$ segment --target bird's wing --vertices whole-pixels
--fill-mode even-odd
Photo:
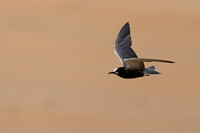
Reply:
[[[145,67],[143,61],[138,58],[128,58],[130,59],[125,59],[124,61],[127,65],[126,69],[131,70],[140,70],[145,69]]]
[[[149,62],[158,62],[171,63],[176,63],[173,61],[165,60],[161,59],[157,59],[143,58],[131,58],[123,60],[126,62],[129,61],[127,62],[131,61],[135,61],[138,60],[136,61]]]
[[[135,52],[132,50],[131,45],[132,41],[131,40],[130,31],[130,27],[128,21],[122,28],[119,33],[115,42],[115,49],[114,49],[116,54],[122,62],[123,66],[126,67],[126,62],[125,64],[124,59],[131,58],[138,58]]]
[[[130,59],[125,59],[124,61],[127,65],[127,69],[133,70],[144,69],[145,68],[143,62],[158,62],[171,63],[175,63],[172,61],[159,59],[155,59],[143,58],[128,58]]]

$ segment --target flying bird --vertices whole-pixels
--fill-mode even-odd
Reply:
[[[122,63],[123,67],[119,67],[115,69],[114,70],[114,71],[107,73],[110,74],[114,74],[119,76],[123,78],[135,78],[139,77],[148,76],[151,74],[161,74],[154,68],[156,67],[152,66],[147,68],[145,68],[144,62],[159,62],[170,63],[174,63],[173,61],[158,59],[143,58],[139,58],[131,47],[132,42],[131,40],[130,31],[130,27],[128,21],[122,28],[119,33],[115,42],[115,45],[114,50],[116,55],[118,56]]]

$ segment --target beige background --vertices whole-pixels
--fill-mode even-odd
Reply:
[[[37,0],[33,1],[21,0],[16,1],[0,0],[0,132],[3,133],[200,133],[200,127],[200,37],[200,0],[156,0],[152,1],[138,0],[125,0],[121,1],[111,0],[91,1],[93,0],[76,0],[72,1],[64,0]],[[113,52],[113,48],[116,37],[120,29],[129,20],[131,27],[131,33],[133,40],[133,46],[139,57],[159,58],[173,60],[177,63],[173,64],[149,63],[145,66],[155,65],[162,75],[153,76],[129,80],[125,80],[113,75],[107,75],[107,72],[111,71],[116,67],[121,66],[120,62]]]

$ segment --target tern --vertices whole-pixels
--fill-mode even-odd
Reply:
[[[132,41],[131,42],[130,27],[128,21],[122,28],[119,33],[115,42],[114,53],[118,56],[122,63],[123,67],[119,67],[115,69],[114,70],[114,71],[107,73],[109,74],[113,74],[117,75],[122,78],[128,79],[132,78],[136,78],[146,76],[148,76],[152,74],[161,74],[156,70],[154,66],[149,67],[145,68],[144,62],[158,62],[171,63],[175,63],[172,61],[159,59],[143,58],[139,58],[131,47]]]

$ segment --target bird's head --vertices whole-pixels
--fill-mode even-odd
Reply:
[[[109,74],[114,74],[118,75],[121,68],[115,68],[113,71],[108,73]]]

